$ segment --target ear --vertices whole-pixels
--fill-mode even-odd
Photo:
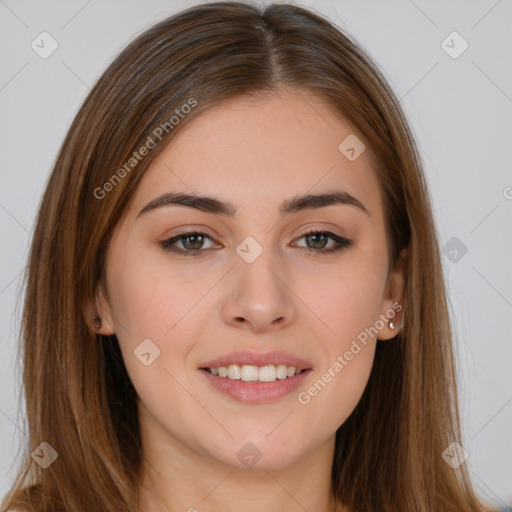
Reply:
[[[107,335],[105,336],[114,334],[114,327],[113,318],[110,307],[100,284],[98,285],[95,297],[89,297],[84,301],[83,310],[86,320],[86,324],[90,327],[92,332],[96,334]]]
[[[407,276],[408,253],[408,249],[404,248],[400,253],[397,262],[388,279],[381,304],[380,315],[381,322],[378,323],[384,326],[379,330],[377,338],[380,340],[387,340],[396,336],[400,331],[402,325],[403,311],[404,306],[403,301],[404,294]],[[394,329],[391,329],[390,322],[394,325]]]

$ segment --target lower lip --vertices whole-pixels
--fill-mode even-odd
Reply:
[[[281,380],[277,379],[272,382],[261,383],[257,382],[248,382],[221,377],[213,375],[209,371],[201,369],[201,371],[212,385],[218,390],[227,395],[241,402],[251,404],[260,404],[275,401],[296,390],[302,383],[312,370],[309,369],[304,371],[299,374]]]

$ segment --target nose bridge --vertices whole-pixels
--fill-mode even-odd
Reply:
[[[254,330],[263,330],[279,324],[284,325],[292,320],[294,308],[293,301],[293,296],[286,284],[286,274],[283,263],[278,251],[274,251],[270,245],[265,247],[252,237],[246,237],[236,249],[237,257],[233,274],[234,288],[233,293],[225,305],[225,320],[231,323],[250,325]],[[271,240],[271,236],[266,236],[265,241]]]

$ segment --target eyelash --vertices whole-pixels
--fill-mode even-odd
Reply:
[[[316,256],[335,253],[344,248],[348,248],[353,245],[353,241],[335,234],[331,232],[317,229],[313,229],[302,232],[300,237],[297,240],[309,235],[320,234],[326,235],[337,243],[337,245],[328,249],[315,249],[307,247],[302,247]],[[188,232],[183,232],[169,239],[160,242],[160,244],[164,250],[169,251],[181,256],[190,256],[194,257],[203,256],[205,252],[205,249],[191,250],[183,250],[171,245],[173,244],[181,239],[189,236],[200,235],[214,241],[210,236],[203,232],[197,231],[190,231]]]

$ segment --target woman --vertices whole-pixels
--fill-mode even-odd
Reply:
[[[24,374],[30,444],[26,463],[1,509],[78,511],[259,510],[263,509],[351,511],[483,511],[470,485],[460,434],[450,328],[437,241],[428,194],[415,144],[396,98],[370,58],[348,37],[319,15],[295,6],[275,4],[261,10],[241,2],[203,4],[173,16],[144,32],[121,53],[100,78],[73,122],[53,169],[40,208],[29,260],[23,326]]]

